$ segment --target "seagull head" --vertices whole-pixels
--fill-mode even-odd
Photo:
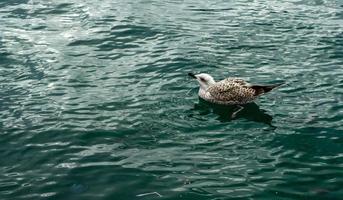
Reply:
[[[211,85],[215,83],[215,81],[211,75],[205,73],[197,74],[196,75],[192,73],[188,73],[188,75],[195,79],[199,82],[200,86],[200,88],[205,90]]]

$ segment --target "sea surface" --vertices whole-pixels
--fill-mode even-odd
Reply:
[[[342,199],[343,195],[343,1],[337,0],[92,0],[1,0],[0,5],[0,200],[36,200],[41,199],[64,200],[131,200],[182,199],[189,200],[268,199],[278,200],[299,199]],[[215,106],[199,100],[197,93],[198,84],[186,75],[190,72],[211,74],[217,80],[230,76],[243,78],[252,83],[271,84],[285,81],[284,85],[248,105],[234,117],[235,106]]]

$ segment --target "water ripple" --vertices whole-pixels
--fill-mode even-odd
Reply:
[[[56,2],[19,0],[0,3],[0,135],[0,158],[0,195],[1,199],[35,199],[42,198],[65,199],[157,199],[159,194],[164,198],[208,199],[245,198],[258,199],[339,199],[342,195],[342,141],[341,137],[343,117],[342,96],[343,91],[342,4],[337,1],[250,1],[246,0],[232,1],[146,1],[60,1]],[[234,120],[230,116],[235,107],[216,106],[207,104],[196,97],[196,83],[186,77],[189,71],[211,73],[218,80],[228,76],[238,76],[257,83],[272,83],[284,80],[286,84],[253,104],[248,105]]]

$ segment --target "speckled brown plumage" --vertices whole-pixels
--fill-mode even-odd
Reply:
[[[200,84],[199,93],[198,93],[201,98],[205,100],[213,103],[229,105],[236,104],[245,104],[249,103],[253,101],[261,95],[267,92],[280,85],[280,84],[266,86],[258,85],[253,85],[248,83],[242,79],[238,78],[227,78],[219,82],[215,82],[211,76],[207,74],[201,74],[195,75],[190,73],[189,75],[193,78],[198,80],[199,84]]]
[[[255,94],[255,90],[251,88],[249,84],[242,79],[234,78],[227,78],[208,87],[207,92],[213,97],[214,103],[229,104],[243,104],[251,102],[257,97]]]

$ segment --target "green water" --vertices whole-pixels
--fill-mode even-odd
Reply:
[[[264,0],[259,1],[247,0],[186,0],[105,0],[101,1],[87,0],[2,0],[0,4],[0,199],[33,199],[84,200],[104,199],[108,200],[195,199],[340,199],[343,195],[343,2],[338,0]],[[286,80],[286,85],[262,97],[254,104],[249,105],[233,119],[229,116],[235,108],[209,105],[197,98],[197,83],[187,76],[188,72],[208,72],[217,80],[230,76],[238,76],[254,83],[274,83]]]

